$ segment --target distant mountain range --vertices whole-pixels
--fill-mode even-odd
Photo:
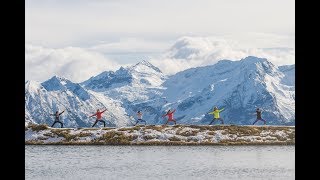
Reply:
[[[187,124],[208,124],[213,116],[208,114],[215,105],[226,110],[220,113],[226,124],[251,124],[255,119],[255,109],[258,107],[263,109],[263,118],[267,120],[267,124],[288,125],[295,125],[295,65],[279,66],[274,65],[266,59],[250,56],[238,61],[222,60],[213,65],[188,69],[171,76],[167,76],[158,68],[147,61],[143,61],[129,67],[122,67],[116,71],[106,71],[81,83],[74,83],[66,78],[55,76],[44,82],[27,81],[25,85],[25,123],[29,122],[52,125],[53,119],[51,115],[57,110],[66,110],[62,117],[66,127],[87,127],[93,124],[95,118],[87,118],[99,108],[107,108],[104,117],[109,126],[124,126],[131,125],[134,120],[136,112],[140,109],[144,114],[144,118],[150,124],[161,124],[166,121],[161,117],[169,108],[176,108],[175,117],[178,123]]]

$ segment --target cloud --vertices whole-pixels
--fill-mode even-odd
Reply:
[[[169,46],[169,43],[167,43],[160,41],[148,41],[143,39],[135,38],[125,38],[118,40],[120,41],[105,43],[107,42],[100,42],[100,43],[89,48],[87,49],[97,51],[103,53],[133,53],[140,52],[138,53],[149,52],[153,52],[151,53],[157,52],[161,52]]]
[[[42,81],[46,80],[54,75],[57,75],[65,77],[75,82],[80,82],[98,74],[103,71],[110,70],[115,70],[121,66],[117,63],[106,58],[100,53],[76,47],[56,48],[58,49],[48,48],[27,44],[25,48],[25,56],[26,80],[31,80]]]
[[[107,70],[115,70],[122,66],[130,65],[142,59],[146,59],[159,68],[166,74],[172,74],[189,68],[210,65],[212,65],[222,59],[239,60],[248,56],[255,56],[267,59],[276,65],[295,64],[295,53],[294,48],[280,46],[285,46],[286,42],[289,38],[277,35],[263,34],[248,36],[246,41],[240,41],[234,40],[230,37],[215,37],[211,36],[205,37],[198,37],[185,36],[178,39],[171,47],[167,46],[168,42],[162,42],[146,40],[135,38],[124,39],[111,43],[99,42],[98,44],[87,47],[46,48],[42,46],[26,45],[26,80],[32,80],[43,81],[55,75],[63,76],[75,82],[80,82]],[[247,43],[259,39],[261,48],[255,48],[255,44]],[[148,52],[157,52],[157,54],[150,59]],[[274,43],[273,47],[266,48],[272,42]],[[268,40],[267,44],[263,44]],[[117,58],[121,57],[121,61]]]
[[[255,56],[267,59],[276,65],[295,64],[295,53],[294,48],[285,48],[281,47],[267,48],[242,48],[239,42],[222,38],[210,37],[183,37],[178,39],[170,49],[161,57],[152,59],[151,62],[152,63],[160,68],[164,73],[168,74],[172,74],[189,68],[214,64],[220,60],[224,59],[233,60],[239,60],[248,56]]]

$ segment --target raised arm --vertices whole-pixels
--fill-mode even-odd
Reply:
[[[214,114],[214,111],[210,112],[207,114]]]
[[[66,111],[64,110],[60,113],[58,114],[60,115]]]
[[[173,113],[177,110],[175,108],[171,113]]]
[[[98,115],[96,113],[90,116],[88,117],[92,117],[96,115]]]
[[[223,109],[219,110],[219,112],[221,112],[226,108],[221,108]]]
[[[101,112],[102,113],[103,113],[108,109],[106,109]]]

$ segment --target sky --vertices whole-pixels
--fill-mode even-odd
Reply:
[[[43,81],[55,75],[63,76],[76,82],[80,82],[100,73],[106,70],[115,70],[122,66],[127,66],[143,60],[148,60],[158,67],[166,74],[172,74],[191,67],[215,64],[220,58],[239,58],[234,60],[238,60],[248,55],[253,55],[265,57],[276,65],[295,64],[295,2],[291,0],[200,0],[79,0],[26,0],[25,28],[26,40],[26,80]],[[201,56],[194,55],[190,58],[180,59],[171,55],[181,51],[175,46],[182,41],[186,43],[183,49],[196,49],[201,52]]]

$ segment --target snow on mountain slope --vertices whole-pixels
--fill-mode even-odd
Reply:
[[[82,85],[87,88],[97,92],[101,92],[110,97],[121,100],[125,102],[145,101],[151,98],[160,94],[161,89],[162,89],[160,85],[165,81],[166,77],[159,69],[147,61],[142,61],[133,66],[125,68],[121,67],[120,69],[115,72],[104,72],[83,82]]]
[[[286,85],[295,87],[295,65],[285,65],[283,66],[279,66],[279,70],[283,73],[284,73],[285,77],[283,78],[281,82]]]
[[[99,94],[95,92],[91,92],[85,89],[77,83],[73,83],[65,78],[55,76],[50,79],[42,83],[41,84],[33,81],[26,81],[25,100],[26,100],[25,105],[26,116],[28,116],[28,121],[35,123],[52,125],[53,120],[53,116],[51,116],[56,110],[60,111],[67,110],[61,115],[66,127],[87,127],[93,124],[95,119],[93,118],[88,118],[88,116],[95,113],[97,108],[101,109],[107,107],[108,109],[103,116],[109,126],[124,126],[130,124],[130,120],[126,114],[120,102]]]
[[[255,116],[250,113],[254,113],[256,106],[264,109],[263,117],[271,124],[280,124],[293,123],[295,107],[294,98],[294,89],[290,86],[280,83],[285,76],[277,67],[265,59],[250,56],[239,61],[233,61],[223,60],[214,65],[189,69],[178,73],[165,82],[163,86],[167,88],[162,95],[170,102],[175,102],[170,106],[177,108],[176,116],[184,123],[208,123],[213,117],[207,114],[214,106],[225,107],[225,111],[221,113],[227,123],[244,124],[250,124],[254,120]]]
[[[266,59],[250,56],[239,61],[222,60],[213,65],[202,67],[192,68],[178,73],[169,77],[166,76],[157,68],[145,60],[133,66],[122,68],[114,72],[106,71],[79,84],[60,77],[54,77],[45,82],[41,83],[30,81],[26,82],[26,118],[26,122],[46,123],[51,125],[53,118],[48,114],[58,110],[68,109],[63,115],[67,127],[88,126],[93,125],[94,119],[88,119],[88,116],[95,112],[97,108],[107,107],[108,111],[104,115],[105,119],[110,120],[109,125],[114,126],[123,126],[130,125],[137,111],[141,110],[144,114],[143,118],[150,124],[161,124],[166,121],[161,116],[170,108],[176,108],[175,117],[179,123],[194,124],[208,124],[213,117],[207,113],[215,106],[226,109],[220,114],[227,124],[251,124],[255,119],[255,110],[258,106],[264,110],[262,116],[267,120],[268,124],[294,125],[295,115],[294,65],[277,67]]]

